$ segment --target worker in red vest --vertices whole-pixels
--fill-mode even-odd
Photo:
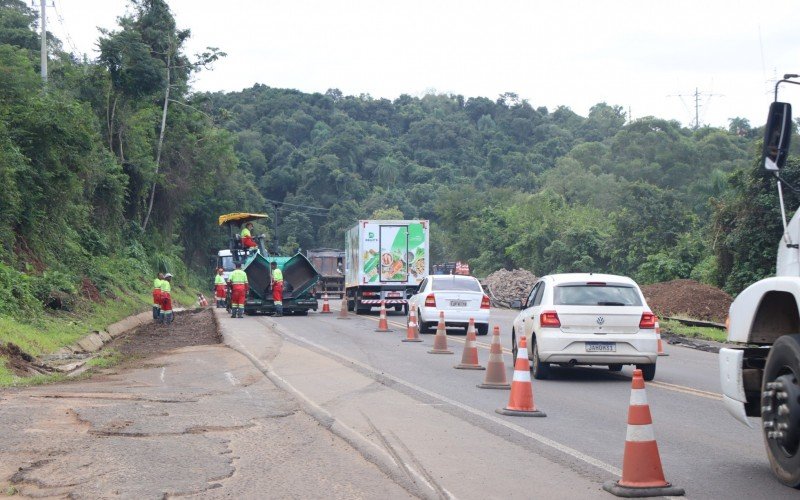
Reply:
[[[154,321],[158,321],[160,319],[161,303],[161,283],[164,277],[163,273],[158,273],[157,277],[158,278],[154,279],[152,292],[153,300],[152,312]]]
[[[232,292],[231,295],[231,318],[243,318],[245,302],[249,286],[247,275],[241,268],[241,263],[237,262],[235,266],[235,270],[231,273],[229,278],[231,285]]]
[[[225,308],[226,292],[226,284],[223,275],[224,271],[223,268],[218,268],[214,283],[215,287],[215,291],[216,305],[217,308]]]

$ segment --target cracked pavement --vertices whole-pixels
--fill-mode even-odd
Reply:
[[[296,402],[261,374],[247,358],[223,345],[185,347],[151,359],[138,368],[118,370],[83,381],[0,392],[0,491],[31,497],[97,498],[102,497],[147,498],[190,496],[205,498],[255,497],[306,498],[402,498],[411,496],[350,446],[300,410]]]

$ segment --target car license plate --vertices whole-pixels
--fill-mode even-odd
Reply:
[[[467,306],[467,301],[463,300],[450,300],[450,306],[453,307],[463,307]]]
[[[613,342],[586,342],[585,347],[587,352],[616,352],[616,344]]]

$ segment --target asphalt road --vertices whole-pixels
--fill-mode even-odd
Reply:
[[[446,492],[460,498],[508,495],[508,483],[526,489],[514,496],[530,496],[532,492],[552,497],[606,495],[599,489],[604,480],[616,479],[621,466],[630,391],[631,367],[626,367],[620,375],[603,368],[555,368],[552,380],[533,382],[536,406],[547,413],[546,419],[498,416],[494,411],[508,403],[508,391],[476,389],[486,372],[455,370],[463,348],[464,333],[448,335],[453,356],[428,354],[434,336],[423,336],[423,343],[405,343],[404,316],[390,312],[389,321],[392,333],[376,333],[378,315],[358,316],[350,314],[347,321],[337,320],[336,304],[332,315],[313,313],[306,317],[260,317],[229,321],[258,322],[265,330],[279,334],[284,342],[279,355],[270,361],[269,369],[280,375],[301,394],[379,444],[391,432],[422,468],[438,478]],[[758,429],[747,429],[728,415],[721,403],[716,354],[666,345],[668,356],[659,358],[656,379],[646,386],[666,480],[686,490],[688,498],[797,498],[798,493],[779,484],[771,475]],[[391,407],[388,390],[402,395],[433,414],[423,417],[411,417],[420,427],[426,417],[425,430],[414,433],[396,422],[389,427],[363,422],[354,409],[378,389],[383,396],[374,399],[373,420],[407,409],[409,403]],[[510,332],[514,311],[492,309],[492,325],[500,326],[509,381],[511,377]],[[466,451],[449,442],[440,448],[439,440],[461,422],[469,425],[474,434],[457,436]],[[256,336],[234,333],[232,347],[258,352],[261,340]],[[487,359],[491,335],[478,338],[481,364]],[[372,383],[351,387],[346,387],[350,371]],[[579,488],[552,485],[552,477],[558,477]],[[463,474],[465,461],[477,463],[470,474]],[[441,421],[443,425],[429,426],[429,421]]]

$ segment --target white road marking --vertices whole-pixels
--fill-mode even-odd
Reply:
[[[616,476],[621,476],[622,470],[568,446],[500,418],[477,409],[394,376],[377,370],[357,360],[344,356],[301,336],[290,333],[275,325],[276,330],[280,328],[281,334],[300,342],[304,343],[374,374],[378,377],[385,378],[462,410],[500,425],[581,461],[599,468]]]
[[[163,384],[165,381],[165,373],[166,367],[162,367],[162,369],[160,373],[160,379]]]

